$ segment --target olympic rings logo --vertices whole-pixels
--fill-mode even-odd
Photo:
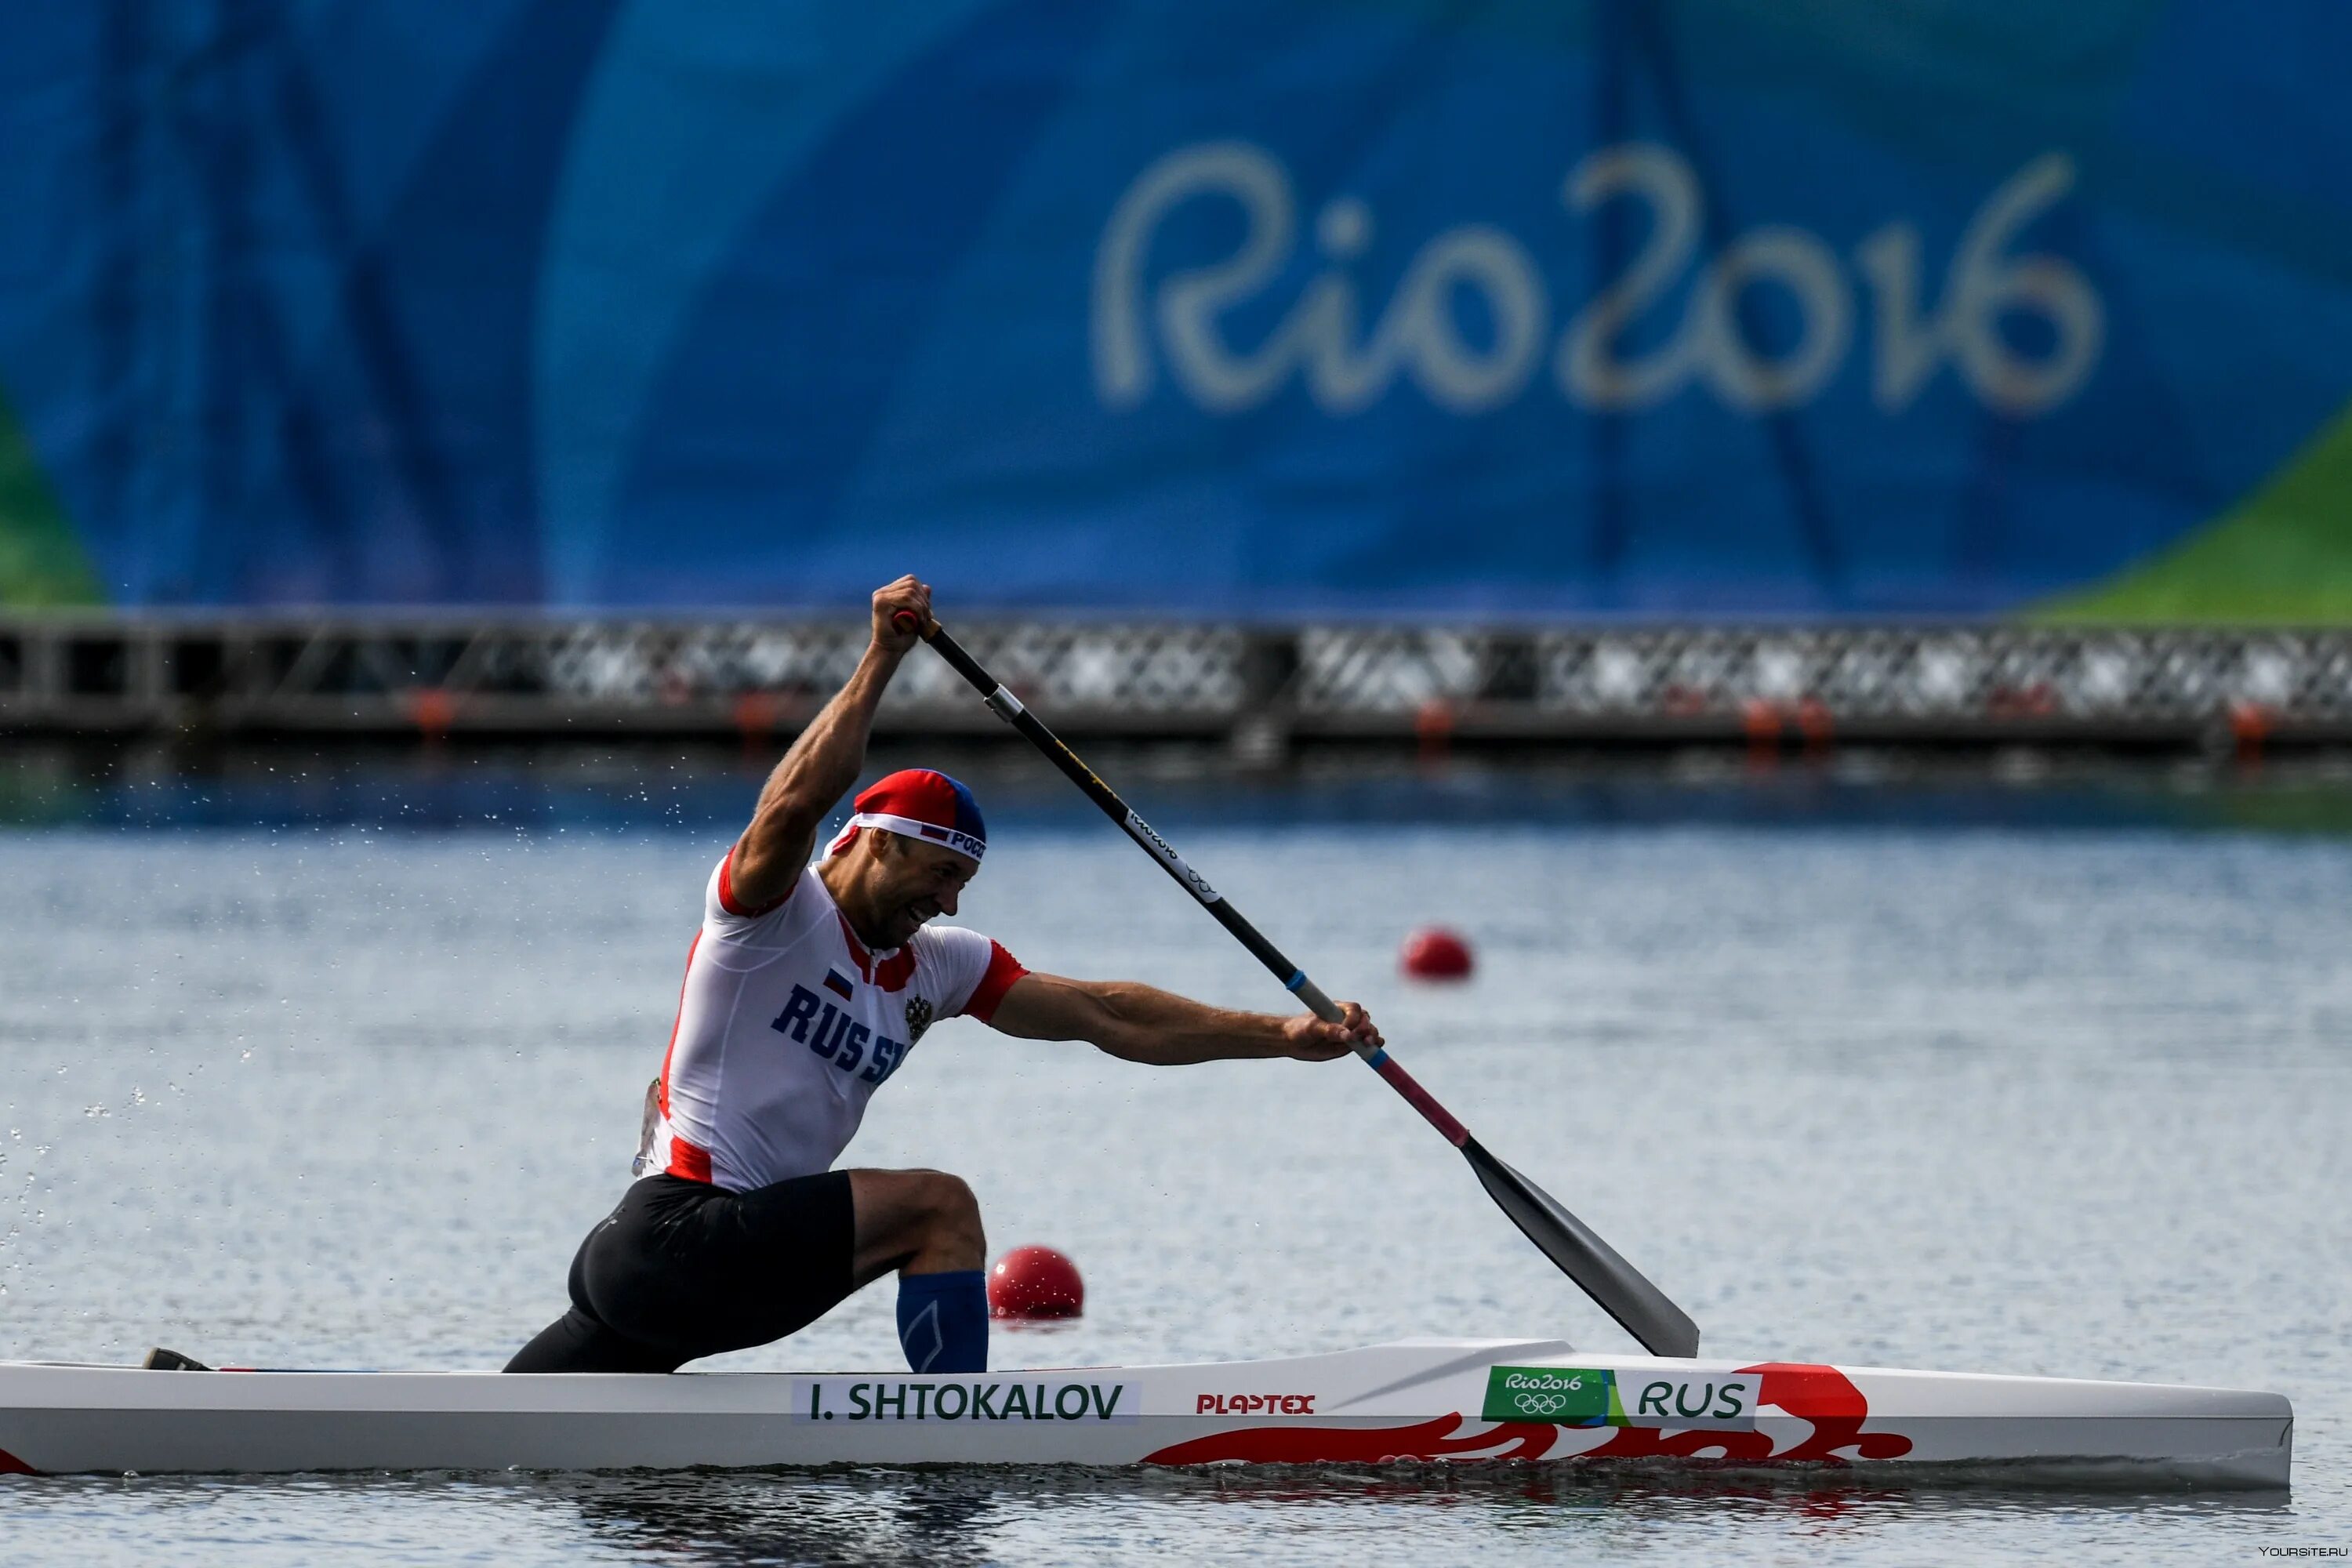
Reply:
[[[1537,1415],[1549,1415],[1561,1412],[1569,1403],[1568,1397],[1561,1394],[1520,1393],[1515,1396],[1514,1404],[1521,1413]]]

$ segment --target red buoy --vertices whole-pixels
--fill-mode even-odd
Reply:
[[[1467,942],[1454,932],[1443,927],[1429,927],[1416,931],[1408,938],[1399,956],[1402,972],[1411,978],[1428,981],[1456,981],[1469,978],[1475,964]]]
[[[1032,1245],[1017,1247],[1003,1255],[988,1272],[987,1289],[992,1316],[1000,1319],[1052,1319],[1078,1317],[1083,1311],[1084,1288],[1078,1271],[1070,1258],[1050,1247]]]

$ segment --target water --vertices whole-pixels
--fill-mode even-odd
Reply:
[[[1018,1472],[5,1480],[0,1535],[11,1561],[310,1563],[335,1547],[396,1561],[1276,1561],[1612,1559],[2209,1561],[2264,1547],[2352,1545],[2347,1106],[2352,1106],[2352,837],[2211,826],[2263,812],[1977,786],[1902,795],[1864,782],[1807,811],[1741,784],[1563,786],[1507,778],[1396,792],[1180,790],[1169,824],[1191,858],[1332,989],[1371,1005],[1401,1058],[1489,1144],[1559,1194],[1692,1310],[1715,1353],[2273,1387],[2298,1408],[2294,1492],[2224,1497],[1536,1471],[1083,1476]],[[402,1367],[493,1366],[559,1310],[570,1251],[624,1184],[642,1087],[657,1064],[699,895],[743,779],[723,773],[673,784],[638,819],[499,793],[391,829],[351,791],[229,804],[204,828],[107,794],[0,837],[0,1354],[126,1362],[158,1342],[218,1363]],[[958,1170],[982,1194],[994,1247],[1041,1239],[1079,1259],[1091,1311],[1066,1329],[998,1335],[999,1365],[1265,1357],[1421,1333],[1562,1334],[1596,1350],[1631,1347],[1497,1215],[1450,1149],[1351,1061],[1143,1069],[1074,1047],[1012,1042],[968,1021],[940,1026],[877,1103],[852,1158]],[[1153,982],[1236,1006],[1278,1001],[1251,961],[1098,819],[1037,797],[1013,800],[963,917],[1040,969]],[[887,1284],[792,1342],[709,1365],[894,1364]],[[1466,989],[1413,990],[1393,977],[1401,935],[1428,919],[1463,927],[1484,963]]]

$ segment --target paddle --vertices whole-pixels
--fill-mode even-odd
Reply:
[[[1654,1355],[1695,1356],[1700,1333],[1693,1321],[1595,1233],[1554,1199],[1486,1150],[1384,1050],[1359,1045],[1356,1052],[1466,1158],[1486,1192],[1528,1238]],[[1337,1024],[1342,1014],[1333,1001],[1227,902],[1056,736],[936,622],[924,638],[985,700],[988,706],[1039,750],[1318,1017]],[[902,631],[917,630],[913,614],[901,611],[893,622]]]

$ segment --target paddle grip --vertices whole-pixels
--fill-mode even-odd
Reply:
[[[915,633],[920,631],[919,618],[912,611],[901,610],[894,613],[891,619],[893,627],[902,633]]]
[[[1303,1004],[1320,1019],[1328,1023],[1340,1023],[1344,1016],[1336,1003],[1312,981],[1302,978],[1294,993]]]

